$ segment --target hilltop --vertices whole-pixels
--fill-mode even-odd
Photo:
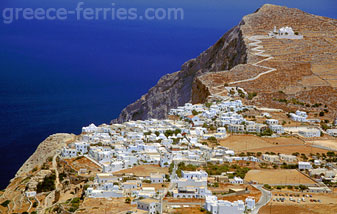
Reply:
[[[228,95],[224,86],[229,84],[234,87],[240,87],[249,93],[254,93],[258,96],[251,100],[252,104],[280,108],[290,111],[300,108],[307,111],[314,111],[318,114],[325,110],[327,118],[335,117],[337,100],[332,98],[337,97],[337,20],[307,13],[298,9],[266,4],[253,13],[244,17],[240,23],[222,36],[215,44],[195,58],[184,63],[180,71],[163,76],[156,85],[138,100],[126,107],[115,121],[120,122],[131,120],[154,118],[164,118],[169,110],[187,102],[202,103],[211,95]],[[266,55],[271,55],[273,59],[262,62],[260,66],[273,67],[275,71],[263,75],[256,79],[235,84],[231,83],[253,78],[267,70],[252,65],[266,58],[255,55],[256,51],[252,50],[257,46],[250,45],[255,41],[248,39],[254,36],[261,35],[267,36],[274,27],[290,26],[298,32],[305,38],[298,40],[269,38],[260,40]]]

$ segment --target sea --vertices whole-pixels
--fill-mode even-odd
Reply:
[[[161,76],[180,70],[181,65],[188,60],[196,57],[213,44],[228,30],[239,23],[244,15],[254,12],[265,3],[270,3],[295,7],[314,14],[336,18],[337,4],[335,0],[269,0],[238,0],[234,1],[220,0],[80,0],[0,0],[1,19],[0,24],[0,189],[5,188],[18,169],[44,139],[55,133],[80,133],[82,127],[93,123],[97,125],[107,123],[116,118],[124,107],[133,102],[155,85]],[[125,19],[121,16],[115,19],[98,17],[93,19],[83,17],[79,20],[76,15],[50,20],[27,19],[10,13],[21,8],[41,8],[45,11],[52,8],[57,9],[63,8],[74,11],[81,1],[82,8],[127,8],[136,8],[139,15],[151,8],[159,12],[154,19]],[[175,19],[168,19],[168,8],[178,8],[183,10],[183,15]]]

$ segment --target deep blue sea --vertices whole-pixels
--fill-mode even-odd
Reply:
[[[109,123],[111,119],[116,118],[123,108],[137,99],[156,83],[162,75],[177,71],[184,62],[197,56],[210,46],[228,30],[239,22],[243,16],[253,12],[266,2],[294,7],[316,14],[336,18],[337,5],[335,0],[305,0],[301,1],[285,0],[270,1],[256,0],[238,0],[234,1],[220,0],[137,0],[93,0],[84,2],[86,7],[110,7],[113,2],[117,7],[136,8],[141,11],[148,7],[159,8],[182,8],[184,12],[184,20],[91,20],[77,20],[73,17],[66,20],[51,21],[27,20],[18,20],[10,24],[4,24],[1,15],[0,33],[0,188],[4,188],[24,161],[33,153],[39,143],[51,134],[63,132],[79,134],[82,126],[93,124]],[[1,12],[5,8],[48,8],[52,7],[74,9],[79,1],[69,0],[0,0]]]

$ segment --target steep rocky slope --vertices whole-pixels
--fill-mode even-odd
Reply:
[[[140,99],[126,107],[121,113],[118,119],[113,122],[122,122],[130,120],[134,120],[150,118],[164,118],[170,109],[191,101],[192,97],[192,85],[196,77],[204,73],[226,70],[233,68],[234,66],[242,63],[246,63],[247,57],[246,47],[240,27],[246,23],[242,22],[239,25],[234,27],[220,38],[214,45],[194,59],[190,60],[182,65],[181,70],[177,72],[163,76],[154,87],[149,90],[147,94],[143,95]]]
[[[332,117],[336,111],[337,101],[337,47],[337,20],[306,13],[298,9],[266,4],[255,12],[244,17],[240,23],[228,32],[217,42],[198,57],[187,62],[183,65],[181,71],[166,75],[146,94],[134,103],[125,108],[114,122],[151,118],[163,118],[170,108],[174,108],[187,102],[204,102],[209,95],[226,95],[224,85],[233,82],[253,78],[267,70],[252,65],[265,58],[254,54],[253,46],[248,45],[253,42],[248,39],[252,36],[261,35],[266,36],[274,27],[291,26],[295,31],[303,35],[304,39],[299,40],[279,39],[262,39],[262,45],[266,53],[272,56],[272,60],[262,62],[261,66],[274,67],[276,71],[262,76],[252,81],[243,82],[231,85],[241,87],[250,92],[255,92],[259,95],[253,99],[252,103],[257,105],[264,104],[271,107],[276,107],[290,110],[318,103],[322,103],[332,110]],[[295,99],[305,105],[289,108],[288,104],[278,102],[279,99]]]
[[[65,146],[69,143],[74,141],[76,138],[76,136],[72,134],[63,134],[59,133],[61,134],[55,134],[50,136],[40,144],[36,150],[26,161],[21,167],[16,174],[16,177],[24,176],[29,172],[35,167],[41,167],[43,163],[45,163],[47,159],[48,158],[54,156],[57,150],[58,150]]]
[[[241,26],[241,30],[244,36],[244,40],[248,48],[248,56],[246,64],[237,66],[225,72],[208,73],[198,77],[196,81],[197,87],[193,88],[193,97],[198,97],[192,102],[198,102],[207,94],[220,94],[226,97],[227,93],[224,89],[224,85],[237,86],[242,88],[251,93],[255,92],[257,96],[249,102],[256,105],[261,105],[269,107],[281,108],[287,111],[292,111],[299,109],[318,113],[324,111],[328,114],[330,120],[336,116],[337,107],[337,20],[329,18],[309,14],[297,9],[271,5],[265,5],[255,13],[246,16],[242,19],[246,24]],[[279,27],[286,26],[291,26],[295,32],[302,34],[305,38],[296,40],[288,39],[279,39],[268,37],[268,32],[272,30],[275,26]],[[258,57],[255,40],[256,36],[259,36],[260,45],[259,50],[264,50],[263,54],[272,58],[259,56]],[[275,69],[274,71],[266,74],[262,74],[267,71],[266,67]],[[257,64],[266,68],[256,66],[256,62]],[[209,90],[206,93],[205,88]],[[320,107],[317,108],[318,103]]]

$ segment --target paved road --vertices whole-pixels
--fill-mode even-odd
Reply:
[[[266,190],[262,188],[262,185],[252,185],[256,188],[261,191],[262,194],[259,200],[256,204],[256,205],[255,209],[250,213],[252,214],[258,214],[260,208],[266,205],[271,199],[271,192]]]

